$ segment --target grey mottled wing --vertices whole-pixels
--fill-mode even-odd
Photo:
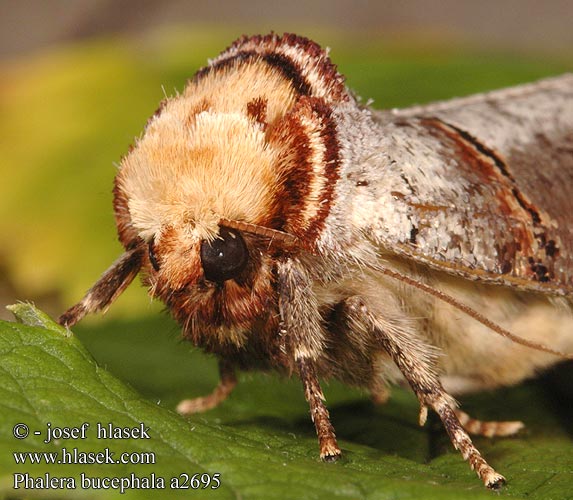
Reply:
[[[368,184],[368,191],[357,196],[355,212],[363,231],[384,248],[392,249],[437,268],[470,278],[515,285],[520,288],[573,296],[573,74],[535,83],[454,100],[400,110],[373,112],[381,139],[379,153],[363,161],[361,170],[350,174],[362,178],[362,185]]]

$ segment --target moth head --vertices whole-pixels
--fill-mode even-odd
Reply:
[[[211,330],[235,332],[234,342],[268,309],[273,300],[273,264],[282,252],[280,238],[271,245],[272,234],[291,234],[302,251],[312,251],[328,214],[339,169],[339,155],[334,108],[349,98],[342,79],[324,51],[311,41],[291,35],[242,38],[196,74],[183,93],[165,101],[148,123],[144,133],[121,163],[115,182],[114,205],[120,240],[127,249],[142,245],[147,247],[147,257],[142,260],[144,276],[152,294],[162,299],[182,322]]]

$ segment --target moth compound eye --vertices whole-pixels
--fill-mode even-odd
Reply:
[[[148,247],[148,251],[149,259],[151,263],[153,268],[155,271],[159,271],[159,263],[155,254],[155,242],[153,238],[149,243]]]
[[[221,226],[219,233],[219,237],[210,242],[204,241],[201,244],[200,255],[205,277],[208,281],[221,283],[237,276],[242,272],[246,265],[248,260],[248,251],[245,243],[239,232]]]

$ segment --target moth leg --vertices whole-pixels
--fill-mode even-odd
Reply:
[[[386,384],[381,381],[376,380],[375,382],[370,385],[370,393],[373,404],[378,405],[382,405],[388,402],[390,398],[391,394],[391,390]]]
[[[475,419],[466,413],[456,408],[455,414],[462,425],[467,432],[474,435],[478,435],[490,438],[493,437],[503,437],[512,436],[516,434],[521,430],[525,428],[525,424],[520,421],[484,421]]]
[[[320,458],[326,461],[336,461],[342,453],[337,443],[334,429],[330,421],[329,413],[324,403],[325,399],[317,378],[313,363],[306,359],[302,358],[297,361],[299,374],[303,384],[305,392],[305,396],[309,404],[311,413],[311,417],[314,423],[319,442]]]
[[[324,396],[319,383],[315,362],[324,351],[324,331],[322,327],[322,319],[318,310],[318,302],[312,290],[312,280],[304,266],[297,259],[290,258],[277,262],[277,271],[279,298],[279,308],[281,320],[281,335],[284,349],[294,361],[297,370],[303,384],[305,395],[310,407],[311,417],[314,423],[319,441],[320,457],[326,461],[334,461],[342,454],[337,444],[334,429],[330,421],[329,414],[324,402]]]
[[[108,268],[100,278],[88,291],[82,300],[70,308],[58,318],[58,323],[67,327],[71,327],[77,323],[87,314],[101,310],[110,305],[127,287],[133,280],[138,273],[141,267],[144,253],[141,247],[139,246],[127,251]]]
[[[475,447],[456,415],[455,401],[444,389],[437,374],[434,359],[420,344],[419,340],[396,328],[384,328],[367,307],[361,297],[350,297],[346,302],[346,313],[352,327],[374,335],[383,348],[387,352],[398,367],[420,401],[420,425],[425,424],[428,408],[433,409],[440,417],[454,447],[458,450],[488,488],[497,489],[505,483],[505,478],[499,474],[488,464]]]
[[[214,408],[224,401],[231,393],[237,384],[237,380],[234,368],[231,364],[224,360],[219,360],[219,366],[220,380],[216,388],[211,393],[206,396],[182,400],[177,406],[176,411],[182,415],[187,415],[204,412]]]

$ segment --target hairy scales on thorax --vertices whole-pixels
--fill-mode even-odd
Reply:
[[[465,430],[489,436],[515,434],[523,425],[519,422],[481,422],[456,409],[452,394],[516,383],[559,360],[555,353],[573,351],[573,229],[570,190],[573,185],[573,75],[507,90],[404,110],[377,112],[360,104],[347,88],[325,50],[304,37],[271,35],[240,38],[196,74],[182,94],[164,100],[129,153],[123,158],[114,185],[114,206],[119,237],[126,251],[76,305],[61,316],[60,322],[71,327],[87,313],[105,309],[140,272],[151,295],[163,301],[182,327],[184,337],[218,357],[222,380],[210,396],[184,401],[177,408],[183,415],[212,408],[224,400],[236,384],[235,370],[273,369],[300,377],[316,429],[323,460],[335,460],[340,454],[318,379],[336,377],[349,384],[369,389],[375,402],[389,398],[389,383],[407,383],[420,401],[420,424],[424,423],[429,408],[438,413],[454,445],[488,487],[497,488],[505,481],[481,456]],[[534,181],[542,164],[543,183]]]

